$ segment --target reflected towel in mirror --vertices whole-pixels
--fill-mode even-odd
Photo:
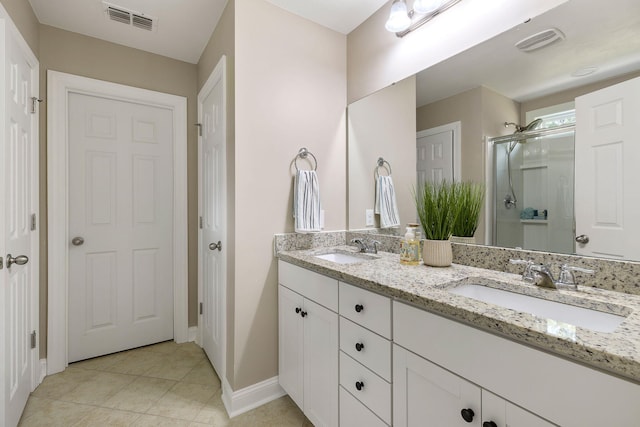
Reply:
[[[388,228],[399,227],[400,223],[394,186],[391,176],[378,176],[376,183],[375,213],[380,215],[380,228]]]
[[[321,221],[320,217],[321,213],[320,198],[320,194],[317,175],[315,171],[309,170],[298,170],[295,177],[294,184],[294,194],[293,209],[295,228],[295,232],[317,232],[321,231]]]

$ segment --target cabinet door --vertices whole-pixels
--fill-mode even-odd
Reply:
[[[481,426],[481,389],[477,386],[410,352],[394,344],[393,353],[393,425],[397,427],[414,426],[441,426],[454,427]],[[463,418],[461,410],[472,411],[474,415],[467,422]]]
[[[308,419],[317,427],[338,425],[338,349],[339,345],[338,332],[338,315],[314,302],[305,299],[304,304],[304,350],[304,412]]]
[[[303,319],[300,314],[303,308],[303,297],[285,287],[280,285],[278,294],[279,312],[279,382],[282,387],[299,407],[303,409]]]
[[[553,427],[555,425],[521,408],[486,390],[482,390],[482,419],[483,423],[493,422],[497,427]]]

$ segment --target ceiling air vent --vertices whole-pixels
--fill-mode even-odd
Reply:
[[[157,19],[139,12],[133,11],[123,7],[112,4],[107,2],[103,2],[107,19],[142,29],[149,31],[155,31],[157,24]]]
[[[535,34],[517,42],[515,45],[519,50],[526,52],[531,52],[549,45],[557,41],[562,40],[565,38],[564,34],[559,30],[555,28],[551,28]]]

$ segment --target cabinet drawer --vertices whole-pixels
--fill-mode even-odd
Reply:
[[[342,387],[340,387],[340,425],[344,427],[360,426],[373,427],[389,427],[371,411]]]
[[[340,282],[339,289],[340,294],[339,309],[339,313],[343,316],[391,340],[391,299],[360,288]]]
[[[338,281],[283,261],[278,261],[278,269],[279,283],[311,300],[332,310],[337,313],[338,307]]]
[[[340,349],[344,352],[382,377],[387,381],[391,382],[391,342],[388,340],[344,318],[340,317]]]
[[[340,351],[340,385],[349,392],[389,425],[391,422],[391,385],[383,379],[344,353]],[[358,389],[357,383],[362,386]]]

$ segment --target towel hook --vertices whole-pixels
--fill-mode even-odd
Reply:
[[[388,174],[386,175],[391,176],[392,172],[392,170],[389,162],[384,159],[383,157],[379,157],[377,161],[377,165],[375,171],[375,176],[376,180],[380,175],[379,174],[379,168],[383,168],[387,170]]]
[[[300,171],[297,165],[297,161],[299,158],[304,159],[308,159],[306,158],[310,155],[313,159],[314,163],[314,166],[313,171],[317,170],[318,163],[316,157],[311,152],[307,150],[308,149],[304,147],[299,150],[299,151],[296,156],[294,161],[294,165],[296,169],[296,171]]]

